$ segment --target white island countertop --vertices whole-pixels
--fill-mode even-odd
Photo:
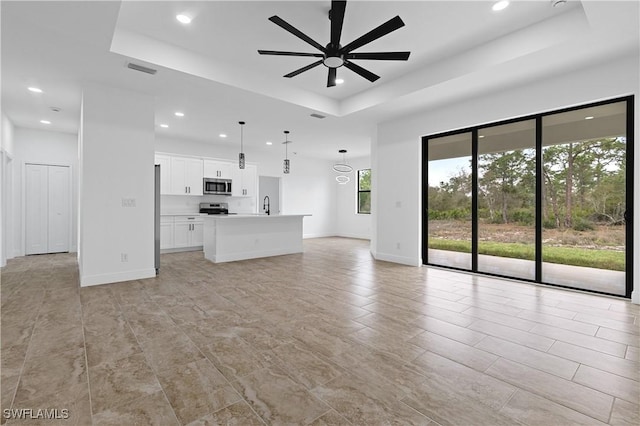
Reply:
[[[275,218],[296,217],[311,216],[311,214],[280,214],[268,215],[260,213],[261,214],[251,214],[241,213],[235,214],[214,214],[210,215],[206,214],[202,214],[202,216],[209,217],[216,219],[232,219],[237,218],[235,219],[252,218]]]
[[[303,218],[311,214],[283,214],[277,215],[255,214],[232,214],[228,215],[206,215],[204,219],[204,242],[203,246],[205,258],[215,263],[282,255],[302,252]]]

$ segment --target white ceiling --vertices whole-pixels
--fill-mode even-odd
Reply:
[[[341,44],[345,44],[398,14],[406,26],[357,50],[362,51],[411,50],[409,62],[358,61],[360,65],[381,76],[374,84],[343,68],[337,71],[346,83],[332,88],[326,88],[326,68],[321,66],[288,80],[281,76],[314,61],[307,58],[257,55],[257,49],[314,52],[313,48],[267,20],[276,14],[323,45],[328,42],[330,22],[327,17],[330,1],[235,1],[26,2],[2,1],[2,110],[16,126],[43,128],[40,119],[51,120],[50,130],[77,133],[82,86],[93,83],[151,94],[156,99],[156,135],[218,143],[238,143],[240,119],[245,121],[245,149],[279,149],[279,143],[267,148],[265,141],[281,142],[285,128],[291,131],[292,149],[304,156],[335,159],[337,149],[346,148],[352,156],[368,155],[370,137],[379,122],[577,68],[614,57],[638,54],[638,1],[569,1],[563,8],[553,8],[548,0],[534,1],[515,1],[501,13],[491,11],[491,1],[348,1]],[[125,68],[128,60],[157,69],[155,77]],[[194,19],[188,27],[174,20],[177,13],[189,14]],[[40,86],[45,92],[39,95],[26,91],[27,86]],[[321,120],[309,117],[314,111],[328,117]],[[183,119],[172,115],[177,110],[185,112]],[[217,137],[219,133],[230,134],[226,141]],[[51,106],[62,107],[62,112],[51,112]],[[167,130],[159,127],[162,122],[170,126]]]

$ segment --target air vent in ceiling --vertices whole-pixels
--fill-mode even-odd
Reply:
[[[133,63],[130,62],[126,64],[128,68],[131,69],[149,74],[154,75],[157,73],[157,70],[140,65]]]
[[[315,118],[322,119],[326,118],[327,117],[316,113],[312,113],[311,115],[310,113],[310,116]]]

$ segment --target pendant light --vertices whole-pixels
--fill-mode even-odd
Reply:
[[[340,175],[336,177],[336,180],[338,183],[343,185],[348,183],[350,180],[350,178],[348,176],[344,175]]]
[[[283,173],[285,174],[289,174],[290,172],[290,162],[288,158],[288,146],[291,142],[292,141],[288,141],[288,134],[291,133],[287,130],[284,131],[285,136],[285,140],[283,143],[285,146],[285,158],[283,164]]]
[[[340,184],[347,184],[351,179],[347,174],[351,173],[353,170],[352,166],[349,165],[346,160],[346,156],[347,150],[342,149],[337,152],[342,155],[342,162],[338,162],[333,165],[333,170],[340,174],[336,177],[336,181]]]
[[[354,169],[348,164],[346,160],[346,156],[347,150],[343,149],[341,149],[337,152],[342,155],[342,163],[338,162],[333,165],[333,170],[339,173],[351,173]]]
[[[241,127],[241,149],[239,155],[239,169],[245,169],[245,155],[243,151],[243,127],[246,123],[243,121],[239,121],[239,123]]]

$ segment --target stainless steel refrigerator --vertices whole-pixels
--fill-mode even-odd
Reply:
[[[155,253],[155,267],[156,275],[159,274],[160,262],[160,165],[155,165],[155,181],[154,190],[155,188],[154,197],[154,235],[155,239],[154,243]]]

